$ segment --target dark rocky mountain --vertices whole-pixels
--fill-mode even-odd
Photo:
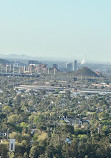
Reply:
[[[76,76],[81,76],[94,77],[98,77],[102,76],[98,73],[97,73],[86,67],[84,67],[76,71],[71,72]]]

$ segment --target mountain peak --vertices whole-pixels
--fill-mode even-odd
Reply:
[[[87,67],[84,67],[76,71],[73,71],[74,75],[78,76],[82,76],[95,77],[100,77],[100,75],[96,73]]]

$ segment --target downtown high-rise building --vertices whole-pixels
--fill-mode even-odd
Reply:
[[[70,62],[66,63],[66,68],[67,72],[69,72],[73,70],[73,66],[72,63],[68,63]]]
[[[77,60],[74,60],[73,65],[73,70],[76,71],[77,69]]]

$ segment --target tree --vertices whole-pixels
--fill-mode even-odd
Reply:
[[[35,145],[37,146],[32,146],[31,150],[30,151],[30,155],[29,153],[30,158],[38,158],[39,156],[39,155],[43,154],[45,149],[44,148],[43,146]]]
[[[7,158],[8,148],[8,143],[0,143],[0,156],[6,158]]]

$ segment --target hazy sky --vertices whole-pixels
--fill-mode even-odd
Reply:
[[[81,58],[85,56],[87,60],[88,59],[95,61],[111,61],[111,0],[0,0],[0,53],[5,53],[7,54],[12,53],[32,55],[44,57],[63,58],[73,59],[77,58]]]

